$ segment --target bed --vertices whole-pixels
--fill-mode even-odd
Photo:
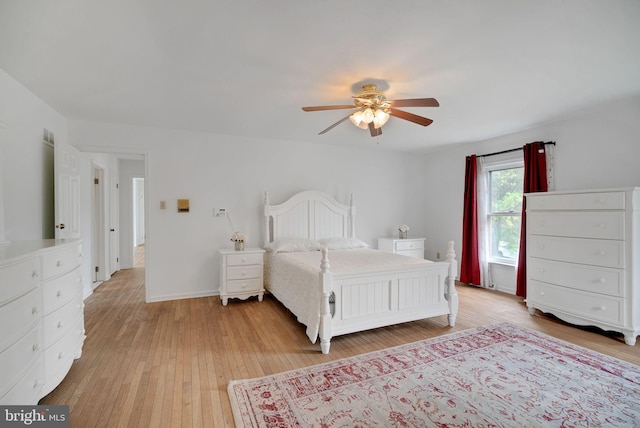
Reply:
[[[455,324],[458,307],[458,298],[455,286],[457,270],[453,242],[449,242],[445,261],[436,262],[374,250],[355,236],[355,208],[352,195],[348,204],[339,203],[327,193],[316,191],[302,191],[280,204],[272,205],[266,192],[264,206],[265,288],[306,326],[306,333],[313,344],[319,338],[322,353],[329,354],[331,338],[335,336],[427,318],[447,315],[450,327]]]

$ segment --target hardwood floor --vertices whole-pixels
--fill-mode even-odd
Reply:
[[[320,354],[318,345],[309,343],[302,325],[276,301],[268,296],[261,303],[254,299],[243,301],[232,299],[227,307],[222,307],[219,297],[213,297],[144,304],[144,272],[141,267],[118,272],[86,299],[85,316],[86,339],[82,357],[75,361],[67,377],[52,393],[42,399],[40,404],[70,405],[71,427],[169,427],[233,427],[234,423],[226,390],[229,380],[263,376],[492,323],[507,321],[640,365],[640,344],[633,347],[625,345],[622,336],[568,326],[552,317],[530,316],[520,298],[498,292],[459,285],[460,310],[455,327],[448,327],[445,316],[333,338],[330,355]]]

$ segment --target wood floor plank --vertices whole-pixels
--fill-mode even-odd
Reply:
[[[279,302],[267,295],[261,303],[254,298],[243,301],[231,299],[225,307],[217,296],[166,302],[144,303],[144,268],[121,270],[99,287],[85,302],[85,321],[86,337],[82,357],[75,361],[67,377],[55,390],[41,400],[41,404],[70,405],[71,427],[135,426],[144,427],[234,427],[232,413],[226,390],[230,380],[264,376],[493,323],[507,321],[640,365],[640,345],[626,346],[621,334],[603,332],[594,328],[577,328],[552,317],[542,315],[530,316],[521,298],[499,292],[459,285],[460,310],[455,328],[449,327],[444,316],[333,338],[330,355],[320,354],[318,343],[311,344],[302,325]]]

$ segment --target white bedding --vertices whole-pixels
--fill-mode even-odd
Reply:
[[[320,308],[321,296],[319,288],[319,276],[322,253],[318,251],[303,251],[284,253],[267,253],[265,260],[265,285],[268,290],[297,317],[298,321],[307,326],[306,334],[314,344],[317,339],[320,321]],[[432,261],[410,257],[364,248],[355,249],[329,251],[330,270],[333,276],[364,273],[381,271],[391,268],[414,266],[419,267]]]

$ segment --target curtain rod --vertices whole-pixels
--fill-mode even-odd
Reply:
[[[522,149],[524,148],[521,147],[517,148],[509,149],[497,152],[480,155],[476,156],[479,157],[486,157],[503,154],[517,151]],[[551,141],[549,142],[543,142],[543,145],[556,145],[556,141]]]

